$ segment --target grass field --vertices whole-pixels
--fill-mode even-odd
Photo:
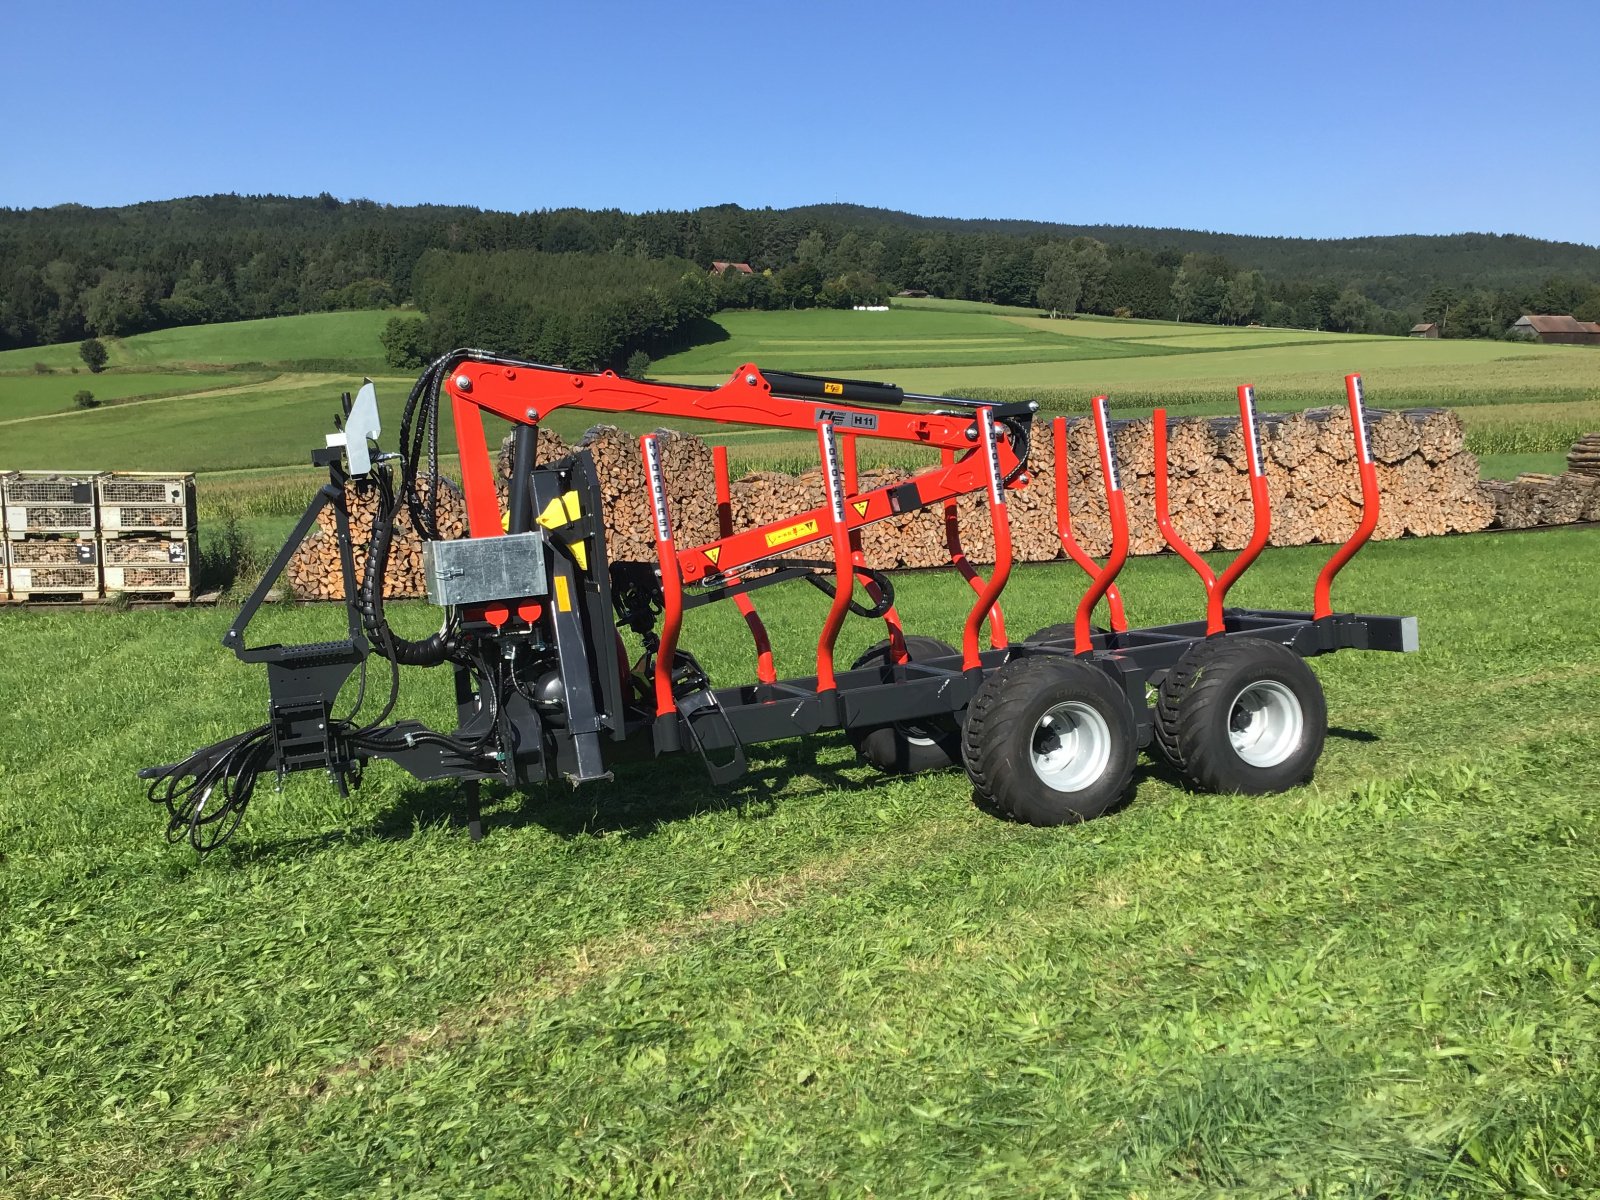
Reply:
[[[163,330],[120,339],[102,339],[109,352],[109,368],[258,364],[288,368],[339,362],[338,370],[381,370],[384,360],[379,335],[394,313],[385,310],[312,314]],[[0,352],[0,373],[26,372],[37,362],[58,370],[82,366],[77,342],[53,346]]]
[[[1332,736],[1314,784],[1271,798],[1194,796],[1149,764],[1128,807],[1088,826],[1044,831],[1005,824],[974,809],[964,777],[877,778],[830,736],[809,761],[780,745],[757,751],[748,781],[712,790],[690,758],[620,766],[615,784],[495,800],[482,845],[447,827],[452,794],[379,766],[348,801],[309,775],[260,794],[237,841],[205,860],[166,844],[132,772],[260,720],[264,681],[216,645],[229,612],[0,612],[0,685],[28,714],[0,725],[0,1192],[20,1197],[485,1195],[656,1196],[1438,1197],[1593,1195],[1600,1191],[1600,865],[1600,638],[1591,611],[1600,576],[1591,530],[1375,544],[1341,576],[1340,607],[1420,615],[1424,650],[1415,656],[1340,654],[1314,664],[1328,691]],[[1175,560],[1135,560],[1124,575],[1131,617],[1142,624],[1193,615],[1199,586]],[[1063,566],[1020,569],[1007,594],[1009,623],[1021,633],[1059,618],[1079,579]],[[686,640],[722,682],[752,673],[739,617],[722,604],[693,614]],[[803,669],[824,601],[808,589],[761,592],[784,670]],[[1304,605],[1319,553],[1270,551],[1239,585],[1242,604]],[[903,578],[901,606],[917,631],[953,638],[971,593],[947,574]],[[331,637],[336,610],[274,610],[260,638]],[[444,720],[447,679],[413,671],[401,712]],[[850,622],[849,651],[878,636],[869,622]],[[427,610],[404,607],[411,630],[429,626]]]

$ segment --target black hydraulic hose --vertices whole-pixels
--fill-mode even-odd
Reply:
[[[379,496],[358,603],[363,624],[372,639],[392,662],[405,665],[432,666],[448,661],[458,648],[459,638],[448,627],[420,641],[408,639],[394,632],[388,624],[384,610],[384,582],[399,504],[385,468],[373,474]]]

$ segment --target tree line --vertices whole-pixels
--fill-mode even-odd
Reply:
[[[468,253],[430,249],[421,256],[412,274],[413,296],[426,318],[398,316],[390,320],[381,336],[390,365],[414,368],[455,347],[478,346],[539,361],[586,369],[624,365],[632,358],[635,374],[643,368],[638,354],[647,358],[686,344],[695,321],[717,310],[715,287],[708,273],[684,259],[650,260],[623,256],[514,250]]]
[[[685,336],[701,309],[836,306],[878,302],[900,291],[1072,312],[1229,324],[1263,323],[1327,330],[1402,333],[1419,320],[1438,320],[1447,336],[1497,337],[1523,311],[1555,311],[1600,320],[1600,248],[1480,234],[1329,240],[1254,238],[1189,231],[930,218],[846,205],[751,210],[732,205],[637,214],[567,209],[512,214],[442,206],[386,206],[363,200],[228,195],[155,202],[119,208],[0,209],[0,349],[127,334],[163,327],[318,311],[411,304],[438,316],[406,336],[424,346],[451,329],[513,330],[525,345],[564,346],[565,361],[607,364]],[[472,281],[475,274],[520,299],[520,317]],[[540,296],[517,280],[511,262],[555,290]],[[708,274],[718,260],[747,264],[752,270]],[[559,304],[565,316],[535,315]]]

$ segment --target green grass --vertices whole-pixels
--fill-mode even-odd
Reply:
[[[1559,474],[1566,470],[1566,454],[1560,450],[1552,452],[1489,454],[1479,456],[1480,476],[1485,479],[1495,479],[1510,480],[1523,473],[1533,472],[1538,473]]]
[[[15,376],[0,376],[0,429],[9,421],[52,414],[75,413],[74,397],[79,391],[88,390],[102,406],[137,399],[164,397],[235,386],[265,380],[266,374],[242,377],[237,374],[126,372],[112,370],[94,376],[87,373]],[[14,427],[10,432],[16,437],[22,430]]]
[[[976,811],[959,773],[887,781],[858,766],[837,737],[820,738],[813,764],[782,746],[756,749],[751,779],[713,790],[689,758],[619,765],[616,783],[494,800],[482,845],[447,827],[452,793],[380,766],[348,801],[309,775],[260,794],[237,841],[204,861],[165,843],[131,773],[260,719],[264,681],[216,646],[228,612],[0,612],[0,687],[27,700],[28,718],[0,725],[0,1112],[0,1190],[19,1197],[464,1195],[679,1196],[1584,1196],[1600,1192],[1600,874],[1592,849],[1600,832],[1600,638],[1591,616],[1600,573],[1590,530],[1385,543],[1369,547],[1340,578],[1340,606],[1420,615],[1424,650],[1416,656],[1342,654],[1313,662],[1328,691],[1333,732],[1314,784],[1266,798],[1192,796],[1151,765],[1126,809],[1083,827],[1036,831]],[[1177,561],[1134,561],[1124,576],[1131,615],[1148,622],[1193,615],[1199,586]],[[1067,567],[1023,568],[1007,592],[1009,623],[1022,632],[1059,618],[1080,584]],[[750,651],[736,612],[719,605],[693,614],[687,641],[721,681],[750,677]],[[901,607],[916,630],[952,638],[971,593],[947,573],[903,578]],[[824,601],[807,588],[761,592],[785,671],[803,668]],[[1320,553],[1271,551],[1239,585],[1242,604],[1304,604]],[[274,610],[262,638],[331,636],[336,609]],[[413,671],[400,711],[445,720],[448,680]],[[878,636],[870,622],[851,622],[847,653]],[[428,610],[405,605],[408,627],[427,628]]]
[[[886,312],[815,310],[768,312],[723,312],[713,319],[727,339],[703,344],[660,360],[651,367],[654,375],[728,375],[745,361],[778,370],[895,371],[910,367],[995,367],[1007,364],[1053,363],[1086,358],[1099,360],[1131,354],[1158,354],[1162,350],[1127,347],[1111,340],[1067,337],[1030,328],[985,313],[893,308]]]
[[[331,370],[381,370],[385,364],[379,334],[395,313],[387,311],[321,313],[169,329],[123,338],[102,338],[108,349],[111,366],[167,367],[174,366],[254,364],[303,369],[309,364]],[[29,371],[36,361],[57,368],[82,367],[77,342],[45,347],[0,352],[0,372]]]

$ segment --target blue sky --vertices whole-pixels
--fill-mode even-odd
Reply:
[[[6,53],[0,124],[0,205],[111,204],[221,191],[362,196],[389,203],[458,203],[513,211],[568,205],[646,210],[732,202],[752,207],[847,201],[936,215],[1180,226],[1267,235],[1316,236],[1484,230],[1600,244],[1600,2],[1528,4],[1272,4],[888,3],[339,3],[0,3]]]

